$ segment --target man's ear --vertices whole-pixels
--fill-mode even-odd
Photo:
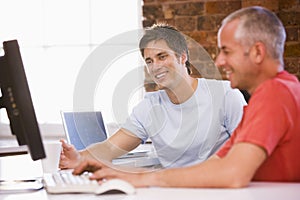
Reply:
[[[261,42],[257,42],[253,45],[252,50],[251,55],[250,55],[255,63],[259,64],[260,63],[265,59],[266,53],[266,49],[265,45]]]
[[[181,64],[185,64],[187,60],[187,54],[186,53],[182,53],[181,56]]]

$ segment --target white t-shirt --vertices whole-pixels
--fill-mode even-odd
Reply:
[[[217,151],[222,144],[227,140],[240,121],[243,113],[243,107],[246,103],[243,96],[239,90],[231,88],[229,81],[223,81],[200,78],[198,81],[198,86],[194,94],[188,100],[181,104],[173,104],[164,90],[147,93],[144,98],[133,110],[131,114],[121,127],[128,130],[144,141],[150,137],[162,166],[167,168],[187,166],[202,162]]]

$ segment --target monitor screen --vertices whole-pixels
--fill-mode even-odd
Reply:
[[[105,128],[103,119],[101,111],[62,111],[61,113],[63,124],[67,139],[69,143],[74,145],[77,150],[81,150],[92,144],[103,141],[107,139],[107,134]]]
[[[2,96],[0,98],[0,107],[6,109],[7,114],[10,124],[11,132],[16,138],[20,146],[27,145],[27,148],[31,156],[32,160],[36,160],[40,159],[45,158],[45,153],[39,128],[37,121],[26,76],[17,40],[12,40],[3,42],[4,56],[0,56],[0,84]],[[8,152],[6,155],[10,154]]]

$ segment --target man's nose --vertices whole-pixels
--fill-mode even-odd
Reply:
[[[156,70],[154,69],[159,69],[162,65],[162,63],[158,60],[154,59],[156,60],[153,60],[152,67],[152,69]]]
[[[219,53],[216,58],[215,61],[215,65],[219,68],[220,68],[224,67],[226,62],[225,63],[224,55],[223,57],[222,53]]]

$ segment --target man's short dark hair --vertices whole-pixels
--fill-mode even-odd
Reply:
[[[145,33],[141,39],[139,45],[140,50],[143,57],[144,57],[144,50],[149,42],[154,41],[163,40],[166,42],[170,49],[172,49],[178,56],[184,53],[188,56],[187,57],[186,65],[189,75],[190,73],[190,69],[189,56],[187,44],[186,40],[183,34],[180,33],[175,27],[165,24],[156,24],[148,28],[145,29]]]

